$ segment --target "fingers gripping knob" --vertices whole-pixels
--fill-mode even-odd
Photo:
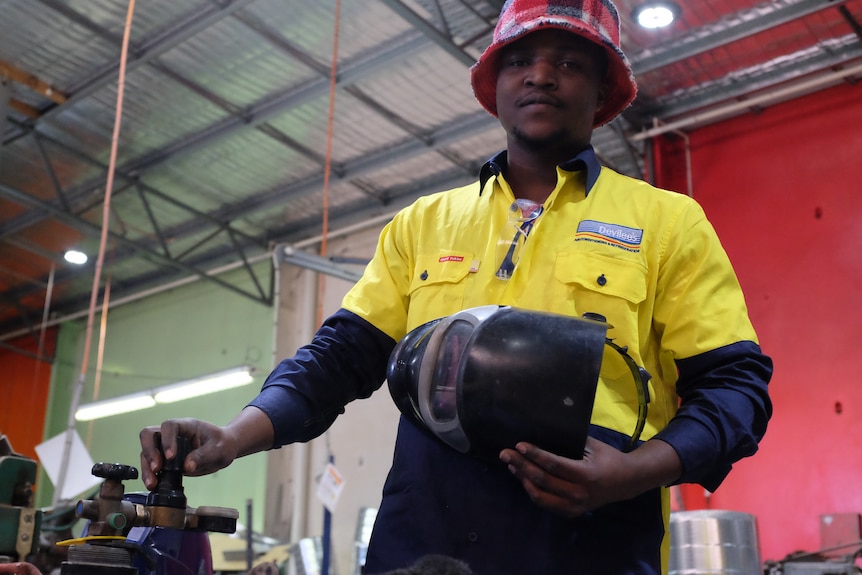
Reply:
[[[182,484],[183,463],[190,450],[190,441],[186,438],[179,435],[176,439],[176,453],[174,457],[169,459],[165,457],[160,434],[155,435],[156,444],[163,458],[162,468],[157,474],[157,485],[148,495],[146,504],[150,509],[154,524],[179,528],[184,528],[187,501]]]

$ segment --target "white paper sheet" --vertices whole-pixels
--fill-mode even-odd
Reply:
[[[64,500],[70,500],[100,484],[102,480],[91,473],[94,463],[76,430],[72,430],[71,447],[67,470],[60,498]],[[43,467],[52,483],[56,487],[60,477],[63,454],[68,432],[64,432],[36,446],[35,450]]]

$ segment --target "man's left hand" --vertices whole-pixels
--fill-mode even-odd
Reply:
[[[665,442],[658,440],[648,441],[631,452],[625,453],[590,436],[587,441],[583,459],[575,460],[559,456],[524,442],[518,443],[514,449],[504,449],[500,454],[500,458],[520,481],[532,500],[538,505],[565,516],[576,517],[611,502],[630,499],[653,488],[668,484],[681,475],[682,465],[674,449]]]

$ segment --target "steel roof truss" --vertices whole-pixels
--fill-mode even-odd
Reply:
[[[255,294],[246,291],[217,277],[211,276],[204,271],[178,260],[154,251],[147,246],[109,230],[108,235],[115,242],[130,249],[151,260],[197,276],[208,281],[215,283],[232,291],[260,303],[269,304],[272,296],[262,298]],[[57,219],[70,226],[84,233],[97,237],[101,236],[101,227],[94,224],[47,202],[38,199],[30,195],[0,183],[0,193],[13,201],[22,205],[34,206],[50,214]]]
[[[54,188],[56,195],[65,211],[70,211],[70,207],[61,185],[45,148],[40,138],[36,132],[34,132],[34,139],[47,172]]]

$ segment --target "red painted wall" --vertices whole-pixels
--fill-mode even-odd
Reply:
[[[42,442],[45,416],[52,367],[49,362],[36,360],[39,345],[37,340],[27,337],[5,342],[8,346],[23,350],[26,355],[0,347],[0,434],[6,435],[16,453],[37,459],[34,447]],[[56,329],[46,330],[43,342],[42,357],[53,357],[57,333]]]
[[[862,85],[844,85],[690,133],[694,197],[704,206],[737,270],[763,350],[774,358],[775,371],[771,387],[775,413],[758,454],[737,464],[728,479],[708,500],[709,507],[753,513],[757,518],[763,559],[779,559],[796,550],[814,551],[820,548],[820,515],[841,512],[862,513],[862,316],[862,111]],[[685,192],[684,160],[679,138],[661,138],[657,183]],[[703,493],[689,489],[683,492],[690,509],[704,506]]]

